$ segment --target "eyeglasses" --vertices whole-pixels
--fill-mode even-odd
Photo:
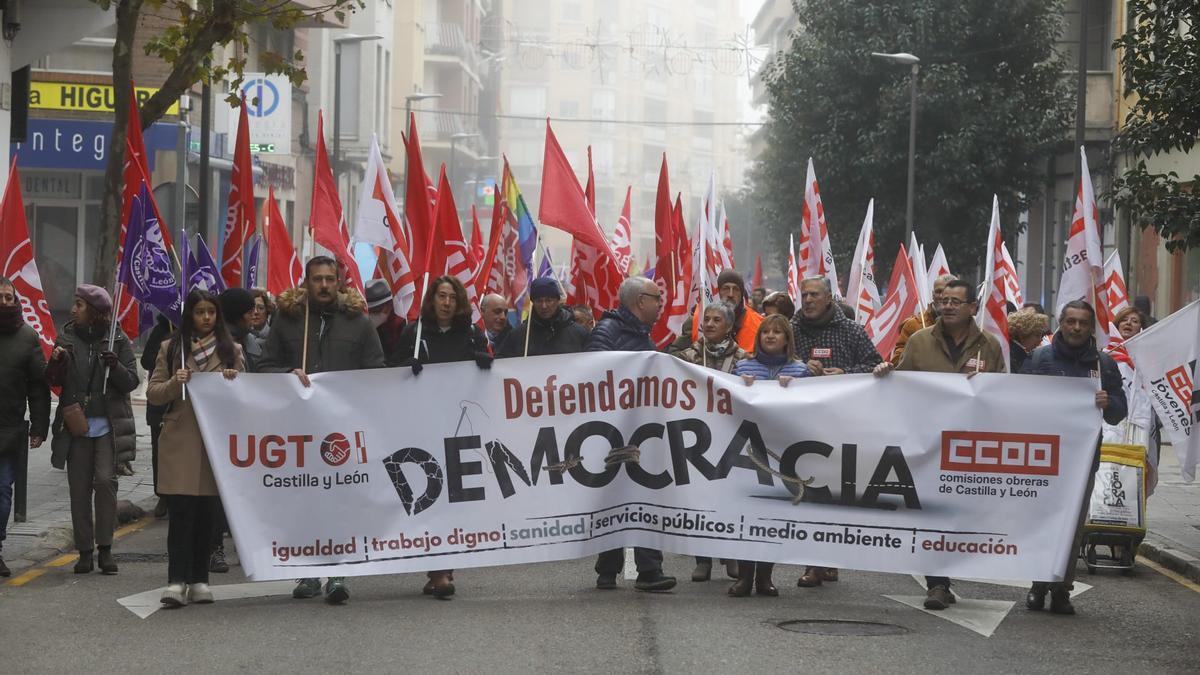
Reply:
[[[951,307],[956,308],[970,303],[960,299],[951,297],[949,298],[943,298],[935,302],[943,307]]]
[[[646,293],[644,292],[639,295],[652,298],[656,302],[660,303],[664,301],[663,300],[661,293]]]

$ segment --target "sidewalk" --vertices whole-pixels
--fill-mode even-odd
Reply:
[[[16,576],[22,570],[62,553],[73,550],[70,505],[66,471],[54,469],[50,464],[50,443],[48,439],[41,448],[30,451],[28,473],[27,522],[21,523],[9,522],[2,557]],[[135,475],[118,477],[118,500],[129,500],[150,512],[154,505],[151,448],[149,428],[145,423],[145,400],[135,396],[133,400],[133,408],[137,432],[137,458],[133,464]]]
[[[1160,460],[1160,480],[1155,492],[1147,501],[1147,519],[1149,530],[1139,550],[1139,556],[1152,560],[1195,581],[1200,582],[1200,480],[1189,484],[1182,481],[1174,449],[1170,447],[1163,447]]]

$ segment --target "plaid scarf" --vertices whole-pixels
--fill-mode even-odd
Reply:
[[[216,350],[217,342],[215,334],[210,333],[208,336],[193,339],[191,354],[197,365],[198,369],[205,370],[208,362],[213,356]]]

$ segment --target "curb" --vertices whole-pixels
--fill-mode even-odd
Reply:
[[[48,526],[31,547],[19,558],[5,560],[14,577],[25,571],[42,565],[51,560],[64,554],[74,552],[74,541],[73,528],[70,520],[65,520]],[[152,496],[135,503],[150,516],[159,497]]]
[[[1138,549],[1138,555],[1153,561],[1200,584],[1200,558],[1178,549],[1172,548],[1169,543],[1164,540],[1148,536],[1143,541]]]

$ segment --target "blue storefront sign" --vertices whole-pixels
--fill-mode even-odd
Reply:
[[[112,122],[30,118],[26,143],[11,143],[10,156],[16,156],[18,168],[76,169],[105,169],[110,148],[110,138],[113,126]],[[154,170],[156,150],[175,150],[177,129],[174,124],[158,123],[143,132],[150,169]]]

